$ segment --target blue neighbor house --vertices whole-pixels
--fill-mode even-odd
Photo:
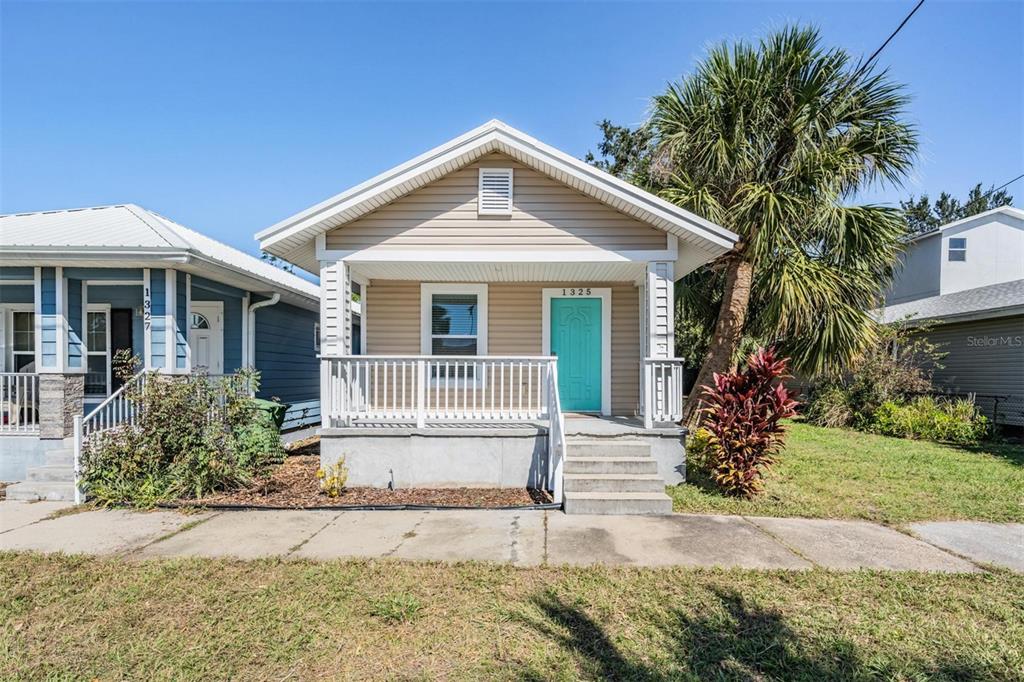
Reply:
[[[179,375],[202,371],[214,375],[229,374],[250,366],[262,373],[258,397],[278,399],[290,405],[284,421],[286,429],[320,422],[319,289],[316,285],[138,206],[131,204],[0,216],[0,481],[26,481],[8,488],[8,496],[61,498],[71,494],[74,474],[62,464],[77,416],[87,414],[120,387],[111,363],[117,351],[128,350],[142,360],[146,369]],[[32,487],[39,480],[53,485]]]

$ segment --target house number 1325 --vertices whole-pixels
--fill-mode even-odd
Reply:
[[[563,288],[563,296],[587,296],[591,295],[591,288]]]

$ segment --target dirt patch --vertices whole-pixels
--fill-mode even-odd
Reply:
[[[322,493],[316,475],[319,464],[319,456],[314,454],[296,454],[288,457],[270,476],[243,490],[213,495],[186,503],[198,505],[237,505],[299,508],[362,505],[430,505],[489,508],[547,503],[552,500],[545,491],[523,488],[492,489],[486,488],[425,489],[419,488],[393,490],[360,487],[346,488],[340,497],[332,498]]]

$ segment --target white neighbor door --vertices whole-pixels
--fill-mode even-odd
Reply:
[[[202,368],[209,374],[220,374],[224,373],[223,364],[223,302],[210,302],[192,301],[189,340],[192,357],[192,366],[194,370]]]

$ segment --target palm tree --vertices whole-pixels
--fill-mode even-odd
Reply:
[[[713,303],[710,346],[683,414],[686,421],[694,420],[701,386],[711,383],[712,373],[732,370],[744,334],[779,344],[800,372],[817,373],[836,367],[866,347],[874,337],[874,326],[868,312],[892,275],[904,232],[900,210],[876,205],[848,205],[858,192],[877,183],[901,184],[911,168],[917,149],[916,130],[902,118],[909,99],[902,87],[868,64],[857,64],[843,49],[823,49],[816,29],[793,26],[751,44],[744,42],[714,47],[696,71],[655,98],[649,123],[654,147],[653,173],[659,174],[662,196],[739,234],[738,244],[709,268],[685,279],[683,297]]]

